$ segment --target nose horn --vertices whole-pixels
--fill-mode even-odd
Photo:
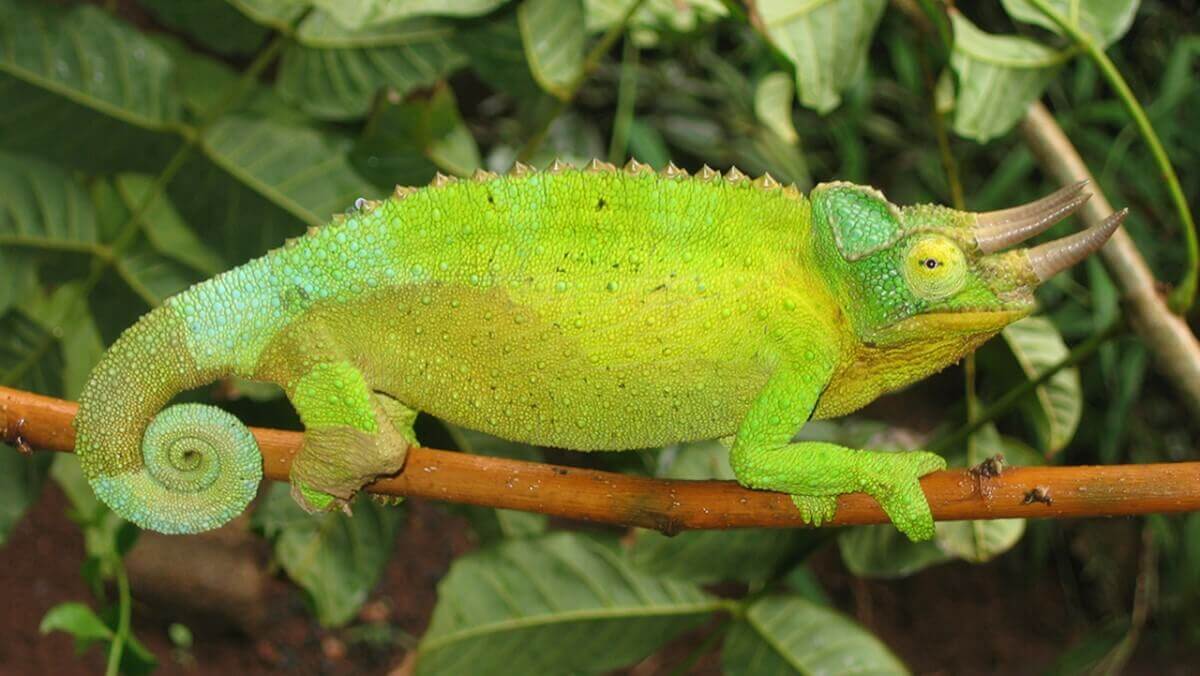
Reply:
[[[1042,232],[1074,212],[1090,198],[1091,194],[1082,191],[1089,181],[1083,180],[1028,204],[1003,210],[979,213],[974,234],[979,248],[985,254],[993,253],[1024,241]]]
[[[1112,214],[1096,226],[1063,238],[1028,249],[1028,256],[1033,271],[1042,283],[1057,273],[1074,265],[1101,248],[1121,224],[1128,213],[1127,208]]]

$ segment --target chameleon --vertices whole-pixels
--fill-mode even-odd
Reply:
[[[1034,247],[1013,248],[1076,210],[1089,196],[1082,183],[1010,210],[976,213],[935,205],[896,206],[875,188],[843,182],[817,184],[807,195],[766,175],[752,179],[739,170],[657,171],[634,160],[622,168],[595,160],[580,170],[558,161],[541,172],[520,164],[504,176],[482,170],[467,180],[439,176],[424,188],[399,187],[385,200],[357,200],[355,208],[279,248],[174,295],[124,331],[89,375],[74,424],[81,467],[98,497],[121,516],[144,528],[169,533],[193,533],[217,527],[246,509],[263,474],[255,439],[236,417],[212,405],[170,402],[180,393],[231,376],[278,384],[304,425],[304,442],[289,473],[293,496],[308,512],[342,509],[366,483],[402,471],[417,412],[513,441],[585,451],[638,449],[732,436],[729,463],[742,486],[790,494],[804,521],[817,526],[834,518],[838,494],[863,491],[875,499],[898,529],[914,541],[934,536],[933,516],[918,479],[947,465],[937,453],[864,450],[792,438],[808,420],[840,416],[956,362],[1007,325],[1033,312],[1035,287],[1100,248],[1126,215],[1119,211],[1101,224]]]

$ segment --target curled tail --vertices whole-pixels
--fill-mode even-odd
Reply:
[[[256,493],[262,474],[261,456],[252,434],[234,416],[210,405],[177,404],[160,411],[178,393],[228,375],[228,369],[198,367],[187,340],[187,326],[170,303],[149,313],[120,337],[96,367],[82,393],[74,425],[77,432],[76,450],[84,473],[98,497],[116,513],[142,527],[165,533],[193,533],[216,528],[241,513]]]

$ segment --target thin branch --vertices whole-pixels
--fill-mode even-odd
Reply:
[[[1136,124],[1138,131],[1149,148],[1162,176],[1179,218],[1184,232],[1188,263],[1186,272],[1170,298],[1170,305],[1181,313],[1190,308],[1195,297],[1198,271],[1200,267],[1200,252],[1194,220],[1174,168],[1148,117],[1124,78],[1105,52],[1103,46],[1045,0],[1029,0],[1033,5],[1090,57]]]
[[[401,474],[368,485],[369,492],[536,512],[564,518],[650,528],[672,534],[687,529],[722,529],[748,527],[803,527],[791,498],[781,493],[748,490],[730,481],[667,480],[413,447]],[[1200,511],[1200,462],[1135,465],[1012,468],[993,478],[970,470],[939,471],[921,481],[937,520],[1088,517]],[[0,439],[19,446],[61,451],[73,450],[75,403],[0,386]],[[286,480],[294,456],[301,447],[302,433],[255,428],[253,432],[262,451],[265,476],[273,480]],[[875,501],[862,493],[840,496],[834,525],[886,523],[888,519]]]
[[[1200,346],[1184,319],[1173,313],[1159,293],[1158,283],[1130,236],[1121,228],[1116,231],[1101,251],[1101,256],[1123,292],[1126,311],[1131,325],[1155,356],[1159,370],[1180,392],[1193,414],[1200,415]],[[1035,101],[1020,124],[1021,134],[1044,170],[1064,186],[1084,179],[1090,180],[1092,197],[1079,211],[1087,227],[1095,226],[1112,213],[1113,209],[1075,148],[1046,107]]]

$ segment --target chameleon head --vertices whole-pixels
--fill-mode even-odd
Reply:
[[[1083,181],[1025,205],[986,213],[965,212],[937,205],[895,206],[874,189],[847,183],[830,183],[817,186],[812,193],[816,251],[836,272],[829,281],[844,308],[858,335],[869,345],[885,346],[937,337],[954,340],[967,350],[1033,310],[1035,287],[1101,248],[1123,220],[1127,210],[1118,211],[1094,227],[1054,241],[1027,248],[1011,248],[1046,230],[1078,209],[1090,198]]]

